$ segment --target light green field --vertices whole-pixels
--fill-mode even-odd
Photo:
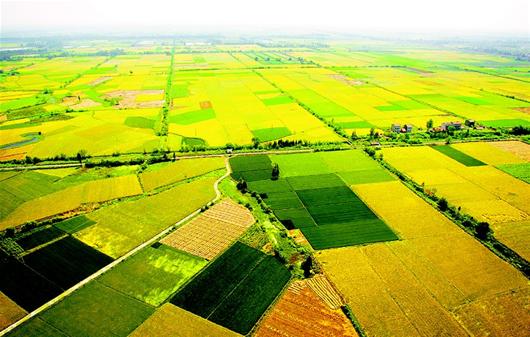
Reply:
[[[207,261],[201,258],[182,252],[176,250],[168,246],[160,245],[159,246],[146,248],[141,251],[97,280],[107,286],[154,306],[158,306],[163,302],[172,294],[178,290],[183,284],[206,265]]]

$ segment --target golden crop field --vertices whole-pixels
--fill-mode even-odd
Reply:
[[[201,336],[208,337],[236,337],[241,335],[178,307],[170,303],[167,303],[163,305],[141,325],[128,336],[134,337],[156,337],[164,335],[172,336],[187,337]]]
[[[78,209],[84,204],[97,203],[142,194],[143,192],[136,175],[128,175],[91,181],[67,188],[26,202],[22,204],[4,218],[0,223],[0,228],[9,228],[30,221],[38,220]]]
[[[354,313],[369,336],[415,336],[436,335],[467,336],[469,331],[480,331],[479,327],[524,326],[529,324],[528,315],[519,315],[517,311],[511,311],[515,301],[505,293],[526,294],[529,288],[527,280],[517,271],[470,237],[399,182],[385,182],[352,186],[354,190],[399,236],[402,240],[365,246],[327,250],[317,253],[317,258],[322,264],[324,270],[346,298]],[[524,336],[525,331],[515,328],[513,336]],[[488,331],[495,335],[502,336],[502,330],[496,328]],[[496,304],[485,308],[481,303],[489,303]]]
[[[461,207],[462,211],[490,224],[497,238],[524,257],[530,257],[530,202],[530,187],[527,183],[512,176],[491,165],[518,163],[525,163],[524,159],[493,145],[496,143],[463,143],[452,145],[452,147],[490,165],[478,166],[466,166],[439,152],[429,147],[414,147],[386,148],[382,151],[386,161],[399,170],[409,176],[415,181],[420,184],[424,183],[426,188],[445,198],[452,204]],[[530,147],[521,143],[518,147]]]

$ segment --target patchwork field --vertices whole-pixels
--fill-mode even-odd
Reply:
[[[331,336],[358,336],[352,324],[345,316],[340,309],[332,309],[312,290],[307,281],[295,281],[291,285],[277,302],[272,309],[265,317],[255,335],[259,337],[272,336]]]
[[[163,230],[209,202],[215,195],[213,188],[215,177],[207,177],[178,185],[158,194],[131,201],[123,202],[99,209],[86,216],[96,224],[75,233],[75,237],[89,245],[114,258],[121,256],[130,250]]]
[[[183,145],[194,140],[210,146],[222,146],[228,143],[239,144],[251,144],[254,137],[264,142],[281,139],[291,139],[313,141],[338,141],[342,140],[333,131],[298,105],[252,71],[238,71],[176,72],[173,77],[172,106],[168,119],[170,137],[183,137]]]
[[[495,47],[493,40],[478,46],[466,39],[433,43],[381,40],[365,37],[352,41],[324,34],[317,39],[250,35],[239,39],[228,35],[152,36],[102,36],[95,41],[84,38],[3,39],[0,43],[0,304],[0,335],[10,337],[276,336],[385,336],[389,337],[446,336],[528,337],[530,324],[530,282],[496,246],[496,239],[530,261],[530,65],[522,41],[508,39]],[[405,175],[476,220],[489,223],[495,254],[397,179]],[[462,131],[438,128],[447,122],[462,122]],[[229,163],[232,176],[217,183]],[[24,322],[9,332],[1,331],[26,316]],[[196,211],[195,216],[174,229],[174,225]],[[386,170],[379,159],[398,170]],[[64,292],[91,277],[74,291]],[[52,306],[45,304],[63,294]]]
[[[235,203],[229,199],[227,199],[215,205],[204,212],[160,241],[163,243],[178,249],[206,259],[211,260],[227,248],[249,228],[255,221],[251,213],[244,207]]]
[[[290,278],[290,272],[274,258],[236,241],[233,246],[200,273],[171,299],[171,303],[241,334],[247,334],[252,328],[281,291]]]
[[[238,156],[230,159],[234,178],[246,180],[251,191],[258,192],[280,220],[288,229],[299,228],[314,249],[324,249],[359,244],[397,239],[396,235],[351,190],[348,185],[367,183],[373,181],[386,181],[395,179],[360,151],[342,151],[301,154],[261,156]],[[279,166],[281,179],[271,180],[273,162]]]
[[[527,312],[523,305],[516,305],[513,301],[524,302],[528,292],[528,283],[526,278],[511,266],[501,260],[418,197],[399,182],[384,182],[353,186],[356,193],[387,223],[399,234],[402,240],[357,247],[349,247],[318,252],[317,257],[328,275],[342,293],[368,336],[415,336],[436,335],[467,336],[470,330],[480,335],[486,330],[490,336],[525,336],[525,329],[520,328],[529,324]]]
[[[467,160],[483,162],[480,166],[467,166],[456,160],[429,147],[386,148],[382,150],[386,161],[396,168],[409,176],[419,184],[425,183],[425,188],[434,191],[437,195],[445,197],[451,204],[461,207],[462,211],[490,224],[494,232],[495,237],[527,259],[530,258],[530,227],[528,227],[530,218],[530,185],[525,181],[527,161],[514,153],[506,151],[492,143],[463,143],[451,145],[451,151],[461,153]],[[517,147],[530,148],[530,144],[518,143]]]

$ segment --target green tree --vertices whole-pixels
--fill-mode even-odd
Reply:
[[[483,240],[487,239],[488,236],[490,232],[490,228],[488,223],[486,222],[481,222],[476,226],[475,231],[475,236]]]
[[[308,256],[306,260],[304,260],[301,264],[301,269],[302,269],[304,273],[304,277],[308,278],[309,277],[310,277],[312,273],[313,265],[312,257],[310,256]]]
[[[433,120],[431,119],[429,119],[426,124],[427,129],[431,129],[433,126]]]
[[[272,169],[272,174],[271,179],[274,180],[278,180],[280,174],[279,165],[276,163],[274,163]]]
[[[437,203],[439,209],[443,212],[447,211],[448,207],[448,203],[446,199],[442,197],[442,198],[439,199]]]

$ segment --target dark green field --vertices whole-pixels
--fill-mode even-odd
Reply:
[[[457,161],[466,166],[483,166],[487,164],[470,156],[448,145],[442,145],[440,146],[433,146],[432,148]]]
[[[17,244],[21,246],[25,250],[29,250],[39,246],[65,235],[66,234],[56,227],[49,226],[51,227],[43,227],[42,229],[20,238],[16,240]]]
[[[61,293],[62,289],[58,286],[37,273],[24,264],[0,250],[0,290],[27,311],[32,311]]]
[[[90,226],[96,223],[96,222],[90,219],[83,215],[79,215],[81,216],[74,217],[70,219],[54,224],[54,226],[63,231],[67,233],[72,234]]]
[[[24,260],[27,265],[62,288],[67,289],[100,269],[104,266],[113,261],[113,259],[76,239],[72,237],[67,237],[40,249],[24,257]]]
[[[376,216],[350,188],[347,184],[379,182],[393,180],[394,178],[358,151],[343,151],[330,153],[308,153],[289,155],[271,156],[279,162],[280,179],[274,181],[263,173],[263,180],[258,180],[258,175],[248,182],[249,189],[258,193],[287,229],[300,229],[314,249],[326,249],[382,241],[399,239],[386,224]],[[248,172],[262,172],[255,170],[269,165],[273,160],[264,158],[265,156],[232,157],[231,163],[234,171],[234,176],[245,179]],[[311,175],[303,172],[316,173]]]
[[[289,271],[274,258],[236,241],[232,247],[217,259],[172,298],[170,302],[194,313],[242,334],[247,334],[288,281],[290,277]]]

